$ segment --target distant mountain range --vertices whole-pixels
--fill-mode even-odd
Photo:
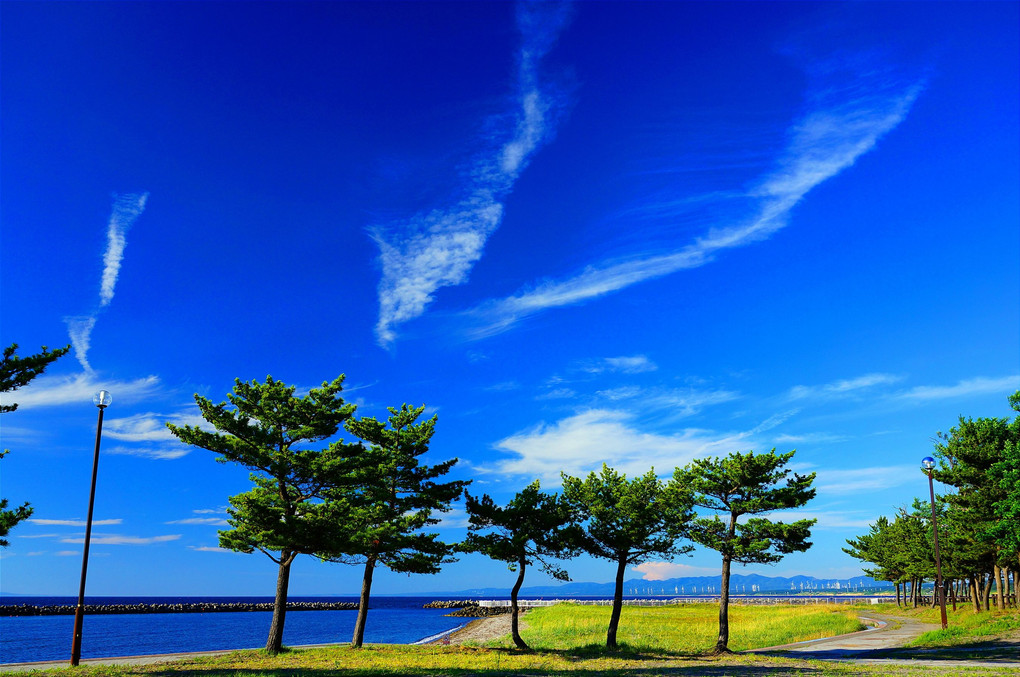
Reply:
[[[732,574],[730,582],[730,594],[786,593],[815,592],[822,594],[841,592],[858,592],[863,593],[893,588],[892,583],[876,580],[866,576],[859,576],[846,579],[820,579],[812,576],[772,577],[755,574]],[[649,595],[654,596],[712,595],[720,592],[720,576],[701,576],[676,578],[658,581],[635,579],[624,581],[624,595],[633,596]],[[520,591],[520,596],[611,596],[614,591],[614,583],[572,582],[559,585],[525,587]],[[476,588],[448,594],[469,597],[505,597],[510,592],[508,588]]]

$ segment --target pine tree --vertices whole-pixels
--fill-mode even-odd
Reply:
[[[454,459],[432,466],[420,464],[419,457],[428,451],[437,420],[435,416],[420,423],[416,422],[425,409],[424,405],[416,408],[405,404],[399,409],[389,408],[390,416],[386,423],[370,418],[352,419],[346,423],[347,430],[369,445],[351,483],[333,492],[352,504],[352,523],[358,526],[349,547],[335,556],[345,562],[352,555],[365,561],[358,615],[351,646],[362,647],[374,570],[378,564],[401,573],[437,573],[443,564],[453,561],[454,546],[440,541],[438,534],[422,532],[423,528],[440,523],[433,513],[448,511],[452,502],[458,498],[469,481],[433,481],[447,474],[458,460]]]
[[[696,518],[692,528],[693,541],[722,553],[722,570],[720,594],[719,633],[715,650],[718,654],[728,652],[729,633],[728,610],[731,563],[768,563],[780,561],[785,554],[807,550],[811,544],[807,540],[815,520],[801,520],[788,524],[754,516],[741,523],[740,517],[802,506],[816,494],[810,487],[816,474],[788,476],[790,471],[782,469],[795,452],[777,455],[774,449],[767,454],[735,453],[723,458],[700,459],[674,472],[674,481],[692,491],[695,506],[723,514],[727,520],[721,520],[718,515]]]
[[[617,648],[617,633],[622,607],[624,575],[628,565],[635,565],[654,556],[667,560],[691,550],[691,546],[679,545],[678,541],[687,536],[692,513],[690,496],[681,485],[672,482],[667,485],[660,481],[653,470],[631,480],[604,464],[600,474],[591,473],[584,480],[563,474],[564,498],[578,513],[585,522],[585,530],[580,546],[592,556],[613,561],[617,565],[613,605],[607,636],[607,649]]]
[[[166,425],[182,442],[221,454],[216,461],[236,463],[250,469],[254,489],[230,498],[229,521],[231,529],[218,532],[220,547],[248,554],[258,549],[278,565],[278,572],[273,617],[265,650],[275,654],[281,651],[291,565],[299,554],[318,555],[340,551],[348,547],[348,529],[355,528],[349,519],[350,507],[337,497],[327,497],[329,490],[344,483],[360,460],[361,445],[337,441],[322,449],[305,449],[305,445],[334,437],[342,425],[354,414],[355,405],[345,403],[341,396],[344,375],[325,383],[302,397],[295,396],[295,386],[289,386],[268,376],[265,382],[237,380],[227,402],[216,404],[198,395],[194,396],[204,419],[217,431],[212,433],[195,426]]]
[[[527,566],[537,562],[543,570],[557,580],[566,581],[570,580],[566,571],[550,562],[550,558],[569,557],[576,553],[582,532],[574,523],[573,510],[560,496],[542,493],[538,479],[519,493],[504,507],[497,506],[490,496],[484,495],[479,499],[466,494],[466,509],[469,516],[469,535],[457,548],[463,552],[479,552],[493,559],[508,563],[510,570],[519,572],[511,591],[511,635],[516,646],[521,649],[529,649],[519,632],[519,614],[518,595],[523,583]]]
[[[4,349],[0,369],[0,393],[12,392],[29,383],[38,376],[51,364],[69,351],[70,345],[50,352],[46,346],[42,346],[40,353],[24,357],[17,356],[18,344],[12,344]],[[10,544],[5,538],[12,528],[32,515],[33,510],[28,502],[13,509],[8,509],[8,499],[2,498],[0,502],[0,547],[6,547]],[[0,414],[16,411],[19,404],[3,402],[0,406]],[[9,450],[2,450],[0,454],[1,459],[7,454]]]

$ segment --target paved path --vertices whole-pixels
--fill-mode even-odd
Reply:
[[[982,666],[1020,669],[1020,645],[1015,645],[1015,652],[1007,648],[985,658],[978,659],[967,657],[954,658],[952,654],[966,652],[969,657],[974,652],[966,648],[954,649],[925,650],[921,649],[910,651],[908,655],[890,650],[902,648],[913,639],[926,632],[939,629],[939,625],[920,622],[911,618],[870,613],[860,618],[873,627],[868,630],[834,637],[754,650],[747,653],[763,653],[815,660],[850,661],[871,664],[897,664],[947,666]]]

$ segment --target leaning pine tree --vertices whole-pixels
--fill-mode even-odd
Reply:
[[[352,639],[352,647],[361,647],[363,643],[374,569],[379,564],[399,573],[438,573],[442,564],[452,562],[453,546],[439,540],[439,534],[423,532],[424,528],[440,523],[434,513],[448,511],[452,502],[459,498],[469,481],[435,482],[437,478],[446,475],[458,459],[452,459],[432,466],[420,464],[419,457],[428,451],[437,420],[435,416],[422,422],[416,422],[426,408],[403,405],[399,409],[389,408],[390,416],[386,423],[370,418],[352,419],[346,423],[347,431],[369,444],[356,473],[348,484],[335,492],[352,506],[351,523],[357,528],[346,547],[337,551],[335,560],[347,562],[353,556],[365,561],[358,615]]]
[[[194,396],[203,417],[217,432],[209,432],[198,427],[166,425],[183,442],[218,453],[217,461],[238,463],[252,471],[253,490],[231,497],[228,522],[232,529],[219,531],[219,544],[224,548],[249,554],[258,549],[279,565],[273,617],[265,649],[274,654],[281,651],[291,566],[298,554],[319,555],[344,549],[348,537],[345,532],[350,527],[348,506],[336,497],[324,501],[326,489],[343,484],[358,459],[362,445],[337,441],[320,450],[306,449],[304,445],[333,437],[356,409],[340,397],[344,375],[300,397],[295,396],[295,388],[268,377],[264,383],[237,381],[226,402],[215,404],[203,397]]]
[[[550,558],[569,557],[576,553],[583,532],[574,522],[572,509],[560,496],[542,493],[537,479],[518,494],[504,507],[498,506],[488,494],[478,498],[466,495],[466,509],[469,516],[469,535],[457,548],[463,552],[479,552],[493,559],[508,563],[510,570],[519,572],[511,591],[511,635],[516,646],[521,649],[529,649],[519,632],[519,616],[518,595],[523,583],[527,566],[537,562],[545,572],[557,580],[568,581],[569,577],[566,571],[550,562]]]
[[[719,631],[715,653],[728,653],[729,626],[728,619],[729,586],[732,563],[771,563],[780,561],[784,555],[809,549],[810,528],[817,520],[801,520],[788,524],[753,516],[740,523],[741,517],[802,506],[816,494],[811,486],[816,474],[802,476],[782,469],[795,452],[777,455],[774,449],[766,454],[742,453],[736,452],[724,458],[699,459],[684,467],[675,469],[674,481],[688,488],[693,494],[694,506],[724,514],[726,519],[700,517],[694,520],[690,536],[695,542],[722,553],[722,566],[719,623]]]

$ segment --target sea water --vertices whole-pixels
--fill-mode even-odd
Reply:
[[[272,617],[271,611],[239,612],[132,614],[86,615],[83,622],[82,658],[93,658],[236,649],[259,648],[265,645]],[[365,632],[365,642],[408,644],[453,630],[466,624],[471,618],[445,616],[450,610],[421,608],[426,603],[442,597],[383,597],[372,597]],[[0,617],[0,663],[65,660],[70,658],[74,615],[54,616]],[[357,614],[356,610],[292,611],[287,612],[283,641],[286,646],[350,642]],[[203,602],[273,602],[272,597],[86,597],[86,604],[141,604]],[[76,605],[75,597],[0,597],[0,604],[57,605]],[[357,597],[292,597],[289,601],[357,602]]]

